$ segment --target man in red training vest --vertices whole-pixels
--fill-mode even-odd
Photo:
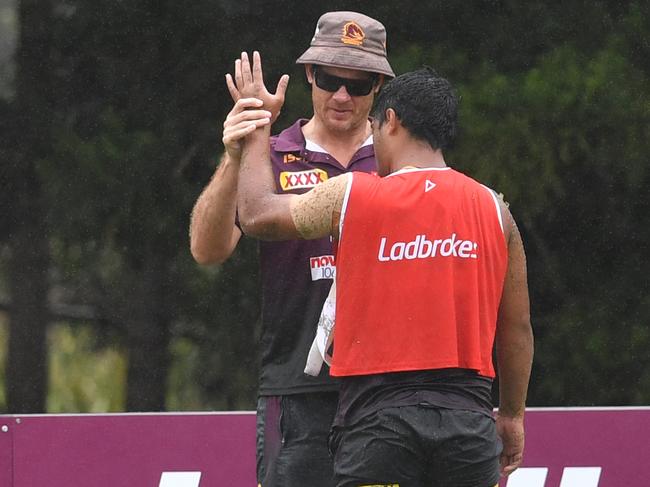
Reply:
[[[240,173],[240,211],[253,216],[254,225],[243,230],[265,239],[314,238],[330,235],[338,241],[334,344],[330,373],[341,378],[339,406],[330,438],[337,485],[494,487],[500,474],[508,475],[520,465],[524,444],[523,416],[533,353],[525,259],[522,241],[509,209],[492,190],[447,166],[442,154],[456,134],[457,99],[449,82],[428,68],[398,76],[379,93],[373,113],[372,128],[379,175],[353,173],[334,178],[301,195],[274,195],[268,168],[268,128],[259,128],[246,140]],[[255,52],[253,69],[248,65],[239,88],[243,96],[255,97],[262,78],[260,56]],[[495,373],[491,358],[495,341],[499,381],[499,405],[495,421],[492,414],[491,388]]]

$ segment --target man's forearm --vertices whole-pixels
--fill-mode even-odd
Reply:
[[[190,231],[191,252],[196,261],[202,264],[211,264],[223,262],[232,254],[241,234],[239,230],[235,225],[239,171],[239,163],[231,160],[225,153],[220,164],[212,178],[196,202],[191,216]]]
[[[242,152],[242,161],[240,169],[240,192],[238,198],[238,203],[241,223],[244,230],[247,234],[252,230],[256,220],[263,212],[265,204],[275,192],[270,156],[270,127],[266,126],[255,130],[246,137]]]
[[[530,309],[527,279],[526,259],[522,240],[516,224],[510,213],[506,208],[509,231],[508,242],[508,266],[499,311],[496,340],[500,398],[499,407],[499,414],[511,417],[523,416],[533,357],[533,335],[530,320]]]
[[[500,395],[498,412],[496,420],[497,431],[503,446],[500,456],[500,468],[502,475],[509,475],[520,466],[523,456],[525,440],[524,423],[525,405],[533,352],[533,338],[529,320],[524,319],[512,326],[503,327],[497,337],[497,358],[499,366],[499,391]]]
[[[238,204],[240,223],[245,234],[263,239],[274,240],[297,238],[298,234],[292,221],[289,206],[289,202],[294,195],[277,195],[271,163],[269,140],[271,127],[267,126],[258,129],[247,136],[242,152],[242,159],[240,172]]]
[[[525,405],[533,355],[533,338],[530,326],[523,323],[516,327],[511,327],[497,336],[497,356],[499,375],[499,414],[510,417],[516,417],[523,416],[525,409]]]

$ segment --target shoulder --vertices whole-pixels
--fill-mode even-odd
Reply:
[[[347,173],[351,185],[356,187],[365,186],[376,184],[379,184],[384,178],[379,177],[376,173],[369,173],[357,171],[352,171],[354,172]]]
[[[509,204],[504,200],[504,195],[483,183],[461,172],[454,169],[454,173],[458,175],[458,177],[464,181],[467,187],[471,188],[470,193],[474,195],[478,194],[486,204],[494,207],[496,213],[505,236],[508,239],[514,225],[514,221],[509,209]]]
[[[492,198],[495,204],[505,237],[508,242],[515,223],[513,217],[509,209],[509,203],[505,201],[504,195],[487,186],[482,185]]]
[[[309,239],[332,235],[337,236],[337,227],[334,223],[334,216],[340,213],[351,176],[349,173],[328,179],[304,194],[294,196],[290,202],[290,211],[295,226],[300,236]]]
[[[449,174],[451,175],[459,181],[461,181],[466,185],[471,186],[469,187],[484,188],[490,190],[487,186],[480,181],[469,175],[457,169],[449,167]]]
[[[324,212],[330,215],[334,212],[341,212],[345,199],[350,190],[353,173],[347,173],[329,179],[302,195],[298,196],[297,200],[306,207],[305,211]]]
[[[322,193],[330,195],[338,200],[344,196],[355,175],[364,174],[366,173],[346,173],[328,179],[323,183],[317,186],[316,189],[320,190]]]
[[[503,195],[480,181],[470,176],[455,169],[450,170],[458,180],[462,182],[465,187],[469,190],[472,195],[477,193],[483,196],[483,198],[487,199],[498,205],[498,201],[499,199],[503,200]]]
[[[326,180],[305,193],[296,196],[291,205],[301,204],[309,207],[309,211],[320,211],[324,208],[329,207],[333,204],[339,206],[347,191],[352,177],[352,173],[346,173]]]

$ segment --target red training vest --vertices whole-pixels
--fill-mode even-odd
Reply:
[[[400,171],[383,178],[374,175],[354,173],[342,211],[342,229],[337,256],[337,292],[335,337],[331,374],[337,376],[363,375],[402,371],[436,369],[453,367],[472,369],[485,376],[495,377],[492,356],[498,310],[507,266],[507,248],[497,199],[490,189],[451,168],[428,168]]]

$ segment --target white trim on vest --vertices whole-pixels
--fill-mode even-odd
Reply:
[[[350,194],[352,186],[353,178],[353,174],[351,171],[350,173],[346,173],[347,179],[346,185],[346,189],[343,201],[341,210],[341,214],[339,224],[339,244],[342,238],[344,221],[348,204]]]
[[[496,195],[494,191],[488,187],[482,184],[481,184],[489,193],[493,200],[495,204],[497,216],[498,216],[499,223],[503,233],[505,234],[505,231],[500,206]]]
[[[423,168],[411,167],[406,167],[385,176],[386,177],[394,176],[395,175],[402,174],[410,172],[433,171],[442,171],[451,170],[451,167],[427,167]]]

